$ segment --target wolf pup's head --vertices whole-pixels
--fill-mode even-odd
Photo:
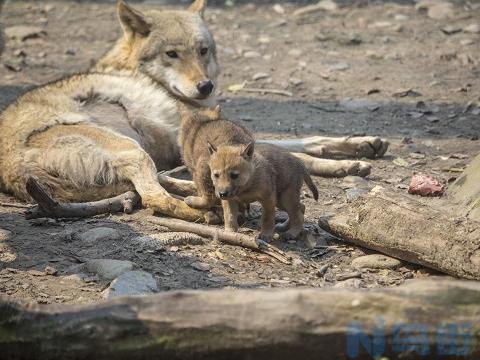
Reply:
[[[252,142],[247,145],[221,146],[217,148],[211,144],[208,144],[210,156],[209,164],[211,172],[211,176],[215,189],[216,196],[222,199],[234,198],[244,186],[249,182],[254,171],[254,165],[252,160],[254,152],[254,143]]]
[[[219,69],[217,63],[215,42],[204,21],[203,16],[206,0],[195,0],[187,10],[179,10],[147,11],[143,13],[129,6],[122,0],[118,0],[118,14],[124,33],[124,37],[120,42],[122,48],[123,64],[153,79],[179,98],[190,100],[204,100],[211,96],[214,92]]]

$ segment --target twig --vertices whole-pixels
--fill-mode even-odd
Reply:
[[[261,240],[242,234],[216,228],[200,224],[192,223],[177,219],[148,216],[146,220],[157,225],[163,226],[175,231],[190,232],[205,237],[209,237],[231,245],[240,246],[262,252],[272,257],[285,264],[291,264],[290,260],[284,252],[277,248]]]
[[[292,97],[293,93],[289,91],[278,89],[271,89],[253,88],[243,88],[237,91],[239,91],[257,93],[266,94],[270,93],[271,94],[281,95],[283,96]]]
[[[0,206],[5,207],[22,208],[31,208],[31,205],[22,204],[16,203],[0,202]]]
[[[27,219],[32,219],[45,217],[54,218],[72,218],[87,217],[107,213],[111,213],[123,211],[127,213],[131,212],[134,205],[140,201],[139,195],[135,192],[130,191],[115,197],[92,202],[80,203],[62,203],[55,200],[50,196],[34,178],[28,178],[26,185],[27,193],[36,201],[38,205],[28,210],[25,214]]]

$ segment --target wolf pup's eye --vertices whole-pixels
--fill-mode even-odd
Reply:
[[[166,52],[167,56],[169,56],[171,58],[178,58],[178,53],[175,51],[168,51]]]
[[[219,173],[214,173],[214,177],[216,178],[219,178]]]
[[[233,179],[238,179],[239,175],[240,174],[236,172],[232,172],[231,174],[230,172],[230,178]]]
[[[208,48],[204,47],[205,48],[201,48],[200,53],[202,56],[207,54],[208,50]]]

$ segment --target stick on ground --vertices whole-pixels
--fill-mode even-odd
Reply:
[[[228,244],[247,248],[262,252],[272,257],[285,264],[290,264],[291,262],[285,253],[277,248],[261,240],[244,234],[228,231],[214,227],[200,224],[187,222],[182,220],[149,216],[147,220],[157,225],[163,226],[175,231],[190,232],[205,237],[213,238]]]
[[[27,219],[32,219],[45,217],[54,218],[74,218],[87,217],[107,213],[113,213],[123,211],[127,213],[131,212],[135,204],[139,202],[140,198],[136,192],[130,191],[115,197],[92,202],[80,203],[62,203],[55,200],[50,196],[34,178],[28,178],[26,185],[27,193],[36,201],[38,205],[28,210],[25,215]]]

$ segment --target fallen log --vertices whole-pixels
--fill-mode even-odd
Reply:
[[[428,206],[412,197],[384,191],[371,191],[367,196],[354,201],[331,217],[320,218],[319,224],[323,229],[351,243],[378,251],[385,254],[410,262],[422,265],[461,278],[480,280],[480,223],[463,217],[455,217],[450,204],[446,202],[443,207]]]
[[[0,296],[0,346],[2,359],[170,359],[198,360],[205,359],[297,359],[314,360],[371,359],[380,357],[408,359],[437,359],[440,355],[456,354],[463,359],[478,359],[480,355],[480,286],[477,282],[443,280],[415,281],[408,285],[393,289],[357,290],[335,289],[238,290],[178,291],[143,297],[125,297],[90,305],[42,305],[11,302]]]

